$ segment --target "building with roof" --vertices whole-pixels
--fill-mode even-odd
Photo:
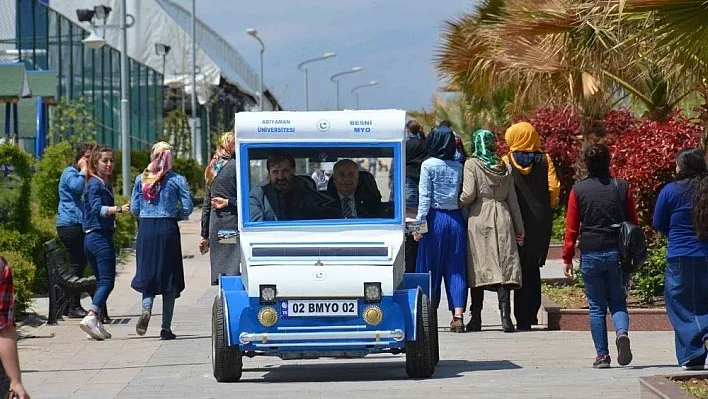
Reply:
[[[46,140],[55,141],[60,137],[46,136],[53,124],[53,108],[60,102],[82,103],[90,114],[98,142],[120,149],[120,29],[100,29],[103,20],[97,24],[96,34],[103,36],[107,44],[97,49],[90,49],[81,42],[94,31],[90,23],[78,21],[77,10],[102,5],[112,8],[104,23],[118,26],[120,0],[0,0],[0,122],[6,123],[0,137],[18,141],[27,150],[40,155]],[[130,91],[130,142],[133,149],[148,149],[163,133],[163,117],[176,109],[191,114],[190,96],[194,84],[191,80],[191,13],[171,0],[127,0],[127,13],[134,16],[134,22],[127,32]],[[230,44],[217,33],[198,20],[196,30],[196,69],[197,113],[201,122],[200,161],[208,160],[212,135],[231,129],[235,112],[255,111],[259,96],[259,76]],[[264,110],[283,110],[276,98],[266,86]],[[156,44],[163,50],[160,56],[156,50]]]

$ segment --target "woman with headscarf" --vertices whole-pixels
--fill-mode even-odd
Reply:
[[[240,247],[238,243],[219,243],[217,238],[219,229],[236,230],[238,225],[238,218],[236,205],[237,187],[236,164],[233,157],[235,146],[235,133],[231,131],[222,134],[218,141],[215,153],[205,170],[206,187],[201,222],[201,238],[198,247],[203,254],[210,250],[211,278],[211,285],[218,285],[220,275],[240,275]]]
[[[406,157],[405,198],[406,216],[415,217],[419,203],[419,189],[418,191],[422,163],[428,158],[428,152],[426,140],[423,137],[422,126],[415,120],[410,120],[406,125],[407,132],[405,146]],[[405,256],[406,272],[414,273],[416,268],[418,244],[411,235],[407,234],[405,241]],[[393,174],[393,168],[391,168],[390,177],[392,182]],[[393,189],[391,196],[393,199]]]
[[[130,211],[139,218],[136,248],[137,264],[135,276],[131,283],[131,287],[142,294],[142,313],[136,325],[136,333],[141,336],[146,333],[150,319],[155,295],[162,295],[163,306],[160,338],[164,340],[176,339],[171,327],[175,303],[175,299],[179,297],[185,286],[181,247],[181,238],[178,221],[186,220],[193,211],[192,199],[186,179],[181,175],[171,170],[173,162],[171,147],[167,142],[158,142],[152,147],[151,161],[143,173],[136,178],[132,194]]]
[[[453,132],[435,129],[428,138],[428,153],[430,157],[421,163],[419,186],[419,200],[416,220],[421,221],[426,219],[429,232],[422,234],[414,233],[414,239],[419,242],[416,269],[418,273],[431,273],[432,285],[431,298],[433,309],[437,309],[440,301],[441,282],[444,278],[447,293],[448,305],[453,317],[450,327],[451,332],[464,332],[463,314],[466,303],[467,287],[465,283],[465,266],[466,262],[465,233],[463,219],[458,204],[462,178],[462,165],[454,160],[455,152],[455,144]]]
[[[505,164],[496,152],[496,137],[490,130],[478,130],[472,136],[474,152],[471,158],[465,162],[462,194],[460,196],[460,207],[469,207],[467,226],[467,270],[468,284],[471,290],[471,318],[467,326],[467,331],[480,331],[484,289],[497,291],[503,331],[513,333],[514,327],[510,314],[510,291],[521,287],[522,281],[517,244],[522,244],[524,240],[524,227],[509,166]]]
[[[509,153],[502,158],[510,166],[526,233],[524,244],[518,248],[522,274],[522,287],[514,291],[514,314],[518,330],[531,330],[531,326],[537,324],[537,314],[541,304],[541,286],[540,269],[545,263],[552,234],[553,208],[557,205],[560,189],[560,185],[551,157],[541,150],[541,140],[536,130],[530,123],[523,122],[512,125],[506,132],[505,139],[509,146]]]

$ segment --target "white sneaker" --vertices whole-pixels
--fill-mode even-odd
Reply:
[[[98,324],[98,328],[101,334],[103,335],[104,339],[108,339],[112,338],[112,335],[104,328],[103,324],[99,322]]]
[[[98,318],[95,314],[91,314],[84,317],[80,323],[80,328],[90,336],[94,339],[99,340],[105,340],[104,336],[99,328],[100,324]]]

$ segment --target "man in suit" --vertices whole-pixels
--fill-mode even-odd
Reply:
[[[357,164],[353,161],[349,159],[344,159],[339,161],[334,165],[332,178],[334,190],[328,190],[334,202],[334,207],[342,211],[338,218],[375,218],[384,217],[384,206],[381,201],[382,197],[376,185],[375,181],[360,182],[360,172]]]
[[[277,154],[270,157],[267,161],[267,168],[269,181],[266,185],[254,187],[251,191],[249,200],[250,210],[250,221],[303,220],[333,217],[334,208],[328,206],[332,200],[310,188],[307,182],[294,174],[295,168],[295,160],[290,154]]]

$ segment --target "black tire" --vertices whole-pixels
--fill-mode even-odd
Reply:
[[[433,360],[433,364],[437,365],[440,359],[439,347],[438,326],[438,318],[437,309],[433,309],[431,304],[430,316],[431,314],[431,341]]]
[[[417,305],[417,316],[416,320],[417,328],[416,341],[407,341],[405,345],[406,355],[406,372],[409,377],[414,378],[430,378],[434,372],[435,368],[431,335],[431,328],[430,301],[426,295],[420,294]]]
[[[239,381],[242,375],[243,367],[242,356],[238,346],[230,346],[227,339],[226,326],[226,322],[224,314],[224,308],[222,300],[217,296],[214,301],[212,312],[212,357],[213,375],[218,382],[234,382]]]

